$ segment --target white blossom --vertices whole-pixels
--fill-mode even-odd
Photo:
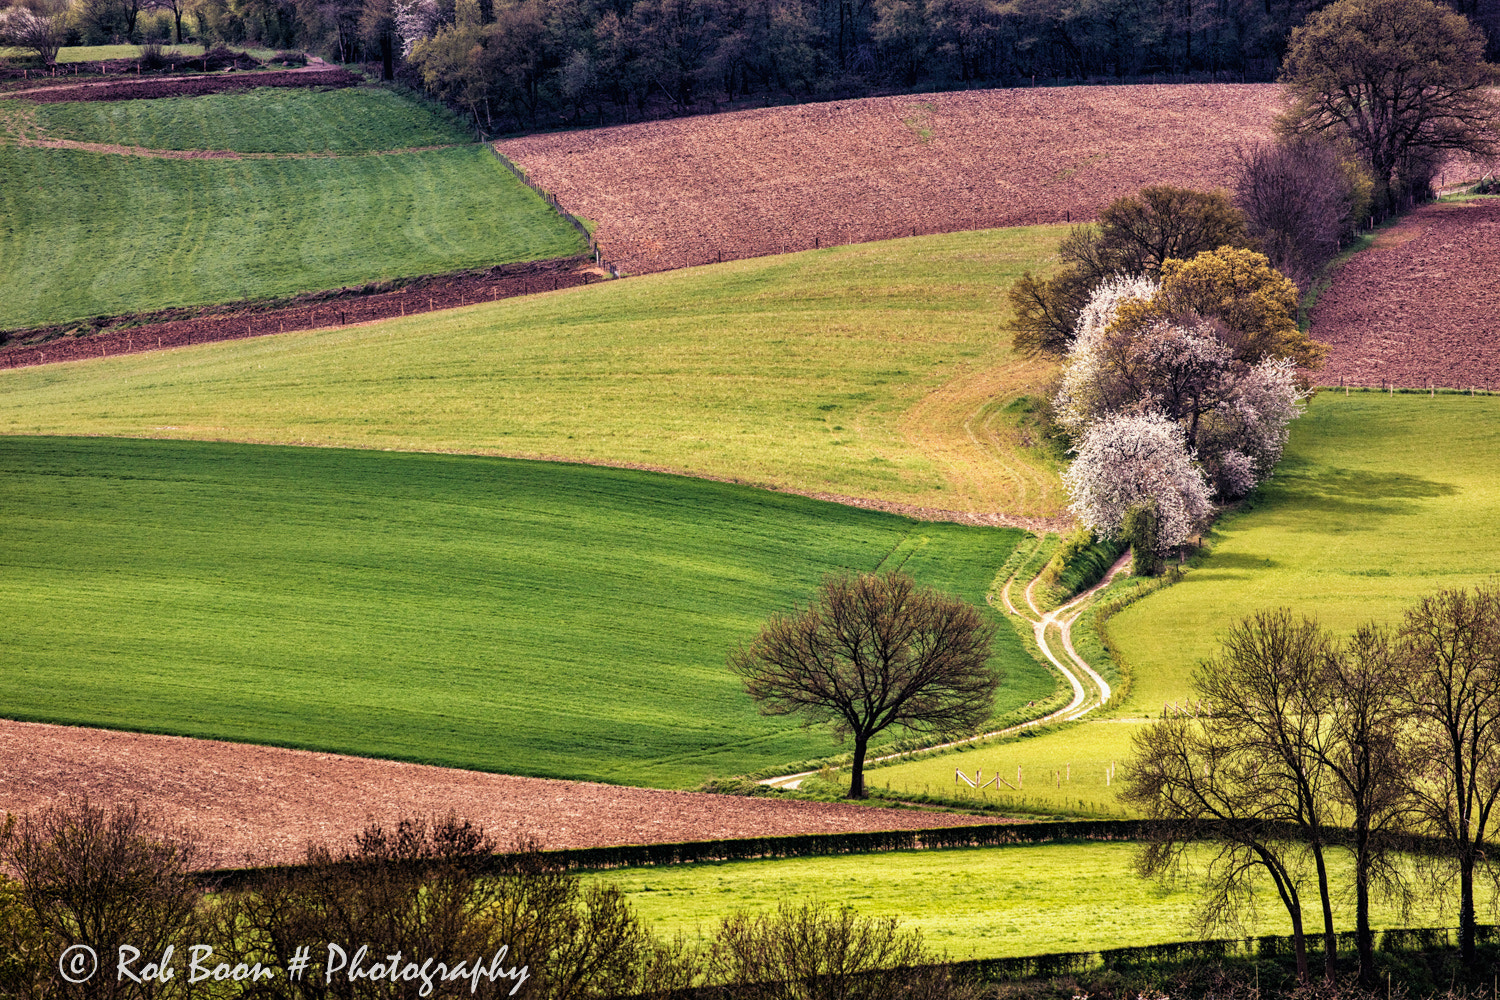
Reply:
[[[1106,537],[1117,536],[1127,510],[1145,505],[1155,506],[1159,519],[1158,549],[1164,551],[1183,542],[1206,522],[1211,509],[1209,487],[1185,446],[1183,428],[1158,412],[1139,414],[1114,414],[1093,422],[1076,448],[1076,459],[1062,477],[1072,498],[1071,509],[1083,525]]]
[[[1075,336],[1068,354],[1055,404],[1058,423],[1076,437],[1103,412],[1102,350],[1105,330],[1112,322],[1121,303],[1131,300],[1149,301],[1158,292],[1158,285],[1152,278],[1142,277],[1114,277],[1101,283],[1081,311],[1075,329]]]
[[[435,0],[394,0],[394,16],[397,34],[402,40],[402,58],[409,58],[417,41],[432,37],[441,22],[441,15]]]

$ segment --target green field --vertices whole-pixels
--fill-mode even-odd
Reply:
[[[590,878],[620,885],[647,926],[665,935],[710,933],[722,917],[735,910],[770,911],[783,899],[851,905],[864,916],[896,916],[905,927],[920,929],[927,944],[954,959],[1004,957],[1136,946],[1199,938],[1194,921],[1195,887],[1192,883],[1168,886],[1139,878],[1132,867],[1135,844],[1091,842],[855,855],[821,858],[712,863],[600,872]],[[1377,903],[1371,921],[1377,927],[1438,926],[1453,922],[1452,909],[1445,915],[1430,897],[1405,917]],[[1289,919],[1268,883],[1258,899],[1260,919],[1246,930],[1258,934],[1290,934]],[[1322,924],[1314,882],[1302,886],[1307,930],[1320,933]],[[1353,929],[1352,904],[1335,908],[1335,927]],[[1335,857],[1329,867],[1335,880],[1347,871],[1343,857]]]
[[[772,613],[808,597],[826,571],[901,566],[923,582],[980,601],[1021,532],[934,524],[733,485],[624,470],[498,459],[244,445],[90,439],[0,438],[0,503],[15,513],[0,531],[0,595],[7,617],[0,643],[0,716],[293,746],[520,774],[672,786],[837,752],[832,737],[787,719],[763,719],[724,664],[727,652]],[[1009,674],[998,700],[1001,712],[1051,694],[1055,683],[1002,628],[994,662]]]
[[[45,137],[164,150],[229,150],[246,153],[359,152],[469,143],[474,136],[435,105],[371,86],[318,91],[293,88],[262,88],[246,92],[192,97],[106,102],[65,102],[28,107],[38,130]],[[14,110],[20,102],[2,102]]]
[[[399,155],[327,159],[177,160],[0,145],[0,329],[44,325],[89,317],[274,296],[509,262],[574,255],[584,250],[583,238],[480,145]]]
[[[1311,401],[1306,415],[1294,424],[1284,463],[1247,509],[1225,516],[1214,529],[1211,553],[1179,583],[1151,595],[1113,618],[1107,628],[1131,675],[1130,694],[1116,709],[1055,732],[870,771],[871,787],[954,792],[955,769],[997,771],[1013,783],[1018,763],[1029,777],[1022,793],[988,791],[985,799],[1035,808],[1111,814],[1119,809],[1103,776],[1111,760],[1124,764],[1131,734],[1146,719],[1160,716],[1164,703],[1188,700],[1193,665],[1214,653],[1219,638],[1238,620],[1259,609],[1284,605],[1314,616],[1341,635],[1370,619],[1395,623],[1412,602],[1443,587],[1469,586],[1494,576],[1500,561],[1500,400],[1492,396],[1356,393],[1322,392]],[[1052,774],[1072,771],[1059,789]]]
[[[1013,356],[1001,327],[1008,278],[1044,260],[1061,227],[1035,227],[873,243],[689,269],[352,328],[294,334],[75,364],[0,372],[0,433],[175,437],[572,458],[593,462],[629,463],[815,491],[902,501],[947,509],[1054,515],[1065,501],[1057,475],[1058,457],[1027,437],[1025,400],[1051,369]],[[333,169],[344,160],[228,165]],[[346,161],[384,165],[387,157]],[[288,276],[301,273],[293,253]]]
[[[82,46],[65,46],[59,49],[57,59],[58,64],[70,64],[106,60],[139,58],[143,53],[140,45],[120,44],[116,45]],[[163,45],[163,52],[170,55],[198,56],[204,54],[204,45],[186,43],[181,45]],[[35,57],[32,50],[0,47],[0,58],[19,58],[28,56]],[[260,52],[268,50],[244,50]]]

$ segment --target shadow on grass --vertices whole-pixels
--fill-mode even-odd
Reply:
[[[1460,490],[1453,485],[1406,473],[1330,468],[1304,467],[1277,477],[1274,506],[1278,512],[1293,515],[1303,514],[1323,520],[1347,516],[1352,522],[1349,526],[1372,528],[1373,524],[1360,524],[1354,519],[1367,518],[1371,515],[1408,515],[1417,513],[1422,509],[1416,501],[1456,495]]]

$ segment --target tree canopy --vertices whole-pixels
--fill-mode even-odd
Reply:
[[[1484,61],[1486,36],[1461,14],[1430,0],[1338,0],[1312,16],[1292,34],[1281,78],[1294,101],[1278,124],[1288,134],[1330,133],[1352,142],[1359,151],[1387,205],[1392,208],[1401,197],[1426,192],[1447,151],[1490,155],[1500,147],[1500,109],[1485,91],[1499,79],[1496,68]]]
[[[729,664],[765,715],[803,714],[810,723],[831,722],[840,738],[853,736],[854,754],[849,798],[864,798],[863,764],[869,740],[892,725],[928,732],[957,732],[973,729],[988,719],[1001,674],[988,666],[994,629],[967,601],[918,586],[909,575],[893,572],[884,574],[839,574],[826,578],[815,600],[806,607],[773,616],[753,641],[730,654]]]

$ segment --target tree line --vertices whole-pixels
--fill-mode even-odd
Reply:
[[[1353,889],[1360,984],[1374,986],[1373,939],[1368,911],[1374,894],[1409,902],[1420,879],[1436,887],[1457,884],[1460,958],[1472,973],[1476,968],[1476,878],[1499,875],[1492,850],[1500,801],[1500,587],[1493,582],[1476,588],[1445,590],[1416,602],[1394,628],[1368,622],[1346,640],[1286,608],[1252,614],[1230,630],[1218,655],[1197,667],[1192,684],[1205,709],[1199,716],[1163,718],[1136,735],[1124,797],[1157,822],[1140,862],[1144,874],[1171,873],[1197,842],[1217,844],[1206,865],[1201,916],[1206,926],[1233,925],[1267,881],[1292,922],[1300,978],[1309,977],[1305,939],[1313,908],[1321,918],[1325,979],[1334,981],[1338,944],[1331,907],[1342,890]],[[1352,887],[1335,885],[1328,861],[1338,851],[1352,860]],[[1442,845],[1438,852],[1414,859],[1403,853],[1417,835]]]
[[[883,92],[1076,81],[1202,80],[1269,81],[1283,68],[1293,29],[1324,4],[1318,0],[980,0],[0,0],[0,4],[58,15],[65,24],[64,44],[190,40],[318,50],[340,61],[382,61],[388,77],[405,67],[414,79],[468,109],[489,130],[606,122],[706,110],[748,99],[829,99]],[[1491,58],[1500,58],[1500,0],[1450,0],[1451,6],[1482,27]]]

